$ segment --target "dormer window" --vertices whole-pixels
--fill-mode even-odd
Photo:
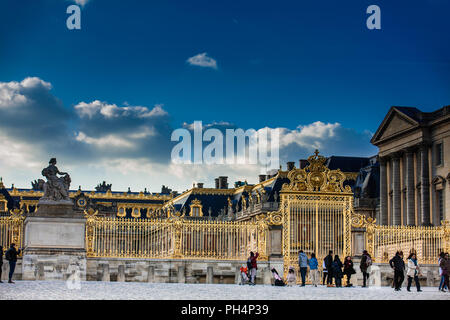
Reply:
[[[195,217],[201,217],[203,216],[202,207],[201,201],[197,199],[193,199],[190,205],[190,216]]]

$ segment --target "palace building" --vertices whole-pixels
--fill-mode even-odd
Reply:
[[[225,175],[215,179],[215,188],[204,187],[204,183],[197,183],[190,189],[180,194],[163,186],[160,193],[151,193],[146,190],[139,192],[132,192],[129,188],[127,192],[110,191],[112,186],[104,182],[98,185],[95,190],[71,190],[69,194],[74,204],[74,211],[83,211],[89,208],[99,210],[99,216],[112,217],[150,219],[167,217],[167,210],[171,207],[180,212],[184,212],[187,219],[228,221],[237,220],[248,220],[262,213],[277,210],[280,202],[279,194],[284,183],[289,183],[287,176],[288,172],[295,168],[295,162],[288,162],[285,171],[281,169],[271,175],[259,175],[259,183],[255,184],[239,181],[235,182],[233,187],[229,187],[228,179]],[[331,156],[327,159],[326,166],[331,170],[342,168],[347,178],[345,184],[351,187],[355,195],[355,212],[374,217],[376,208],[378,167],[375,158]],[[26,213],[32,213],[36,211],[38,202],[44,193],[41,189],[42,183],[35,181],[30,189],[12,187],[7,189],[0,181],[0,215],[8,215],[8,209],[21,208]],[[303,169],[308,162],[302,158],[299,162],[299,168]]]
[[[380,181],[379,208],[377,215],[377,223],[384,225],[408,225],[439,226],[442,220],[450,220],[450,106],[446,106],[433,112],[423,112],[413,107],[392,107],[387,114],[370,142],[379,148]]]

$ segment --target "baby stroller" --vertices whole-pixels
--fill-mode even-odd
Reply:
[[[247,272],[248,272],[247,267],[242,266],[240,269],[241,280],[239,284],[242,285],[244,285],[248,283],[249,282],[249,278]]]
[[[271,268],[273,269],[271,271],[275,281],[274,285],[277,286],[285,286],[285,284],[281,277],[279,275],[275,268]]]

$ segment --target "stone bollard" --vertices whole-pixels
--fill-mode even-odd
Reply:
[[[37,280],[45,280],[44,265],[44,263],[43,262],[39,262],[36,267],[37,267]]]
[[[185,273],[185,267],[183,266],[178,266],[178,270],[177,277],[178,283],[184,283],[186,282]]]
[[[267,268],[264,268],[263,273],[263,284],[267,285],[271,285],[272,284],[270,268],[269,267],[265,267]]]
[[[208,266],[207,268],[206,283],[208,284],[212,284],[213,282],[213,268],[212,266]]]
[[[235,284],[240,284],[241,282],[240,267],[236,267],[235,276]]]
[[[434,285],[434,275],[432,271],[430,270],[429,269],[426,273],[426,283],[428,287],[433,287]]]
[[[125,265],[119,265],[118,268],[117,282],[125,282]]]
[[[109,264],[102,264],[102,280],[100,281],[104,281],[109,282],[110,280]]]
[[[9,263],[7,262],[3,264],[2,269],[2,276],[0,280],[8,281],[9,267]]]
[[[148,283],[152,283],[155,282],[154,276],[155,274],[155,270],[154,266],[149,265],[148,267],[147,280]]]

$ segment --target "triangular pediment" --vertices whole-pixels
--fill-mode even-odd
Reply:
[[[380,142],[387,139],[403,133],[418,126],[419,124],[416,120],[411,118],[407,115],[393,107],[392,107],[379,127],[370,142],[375,145]]]

